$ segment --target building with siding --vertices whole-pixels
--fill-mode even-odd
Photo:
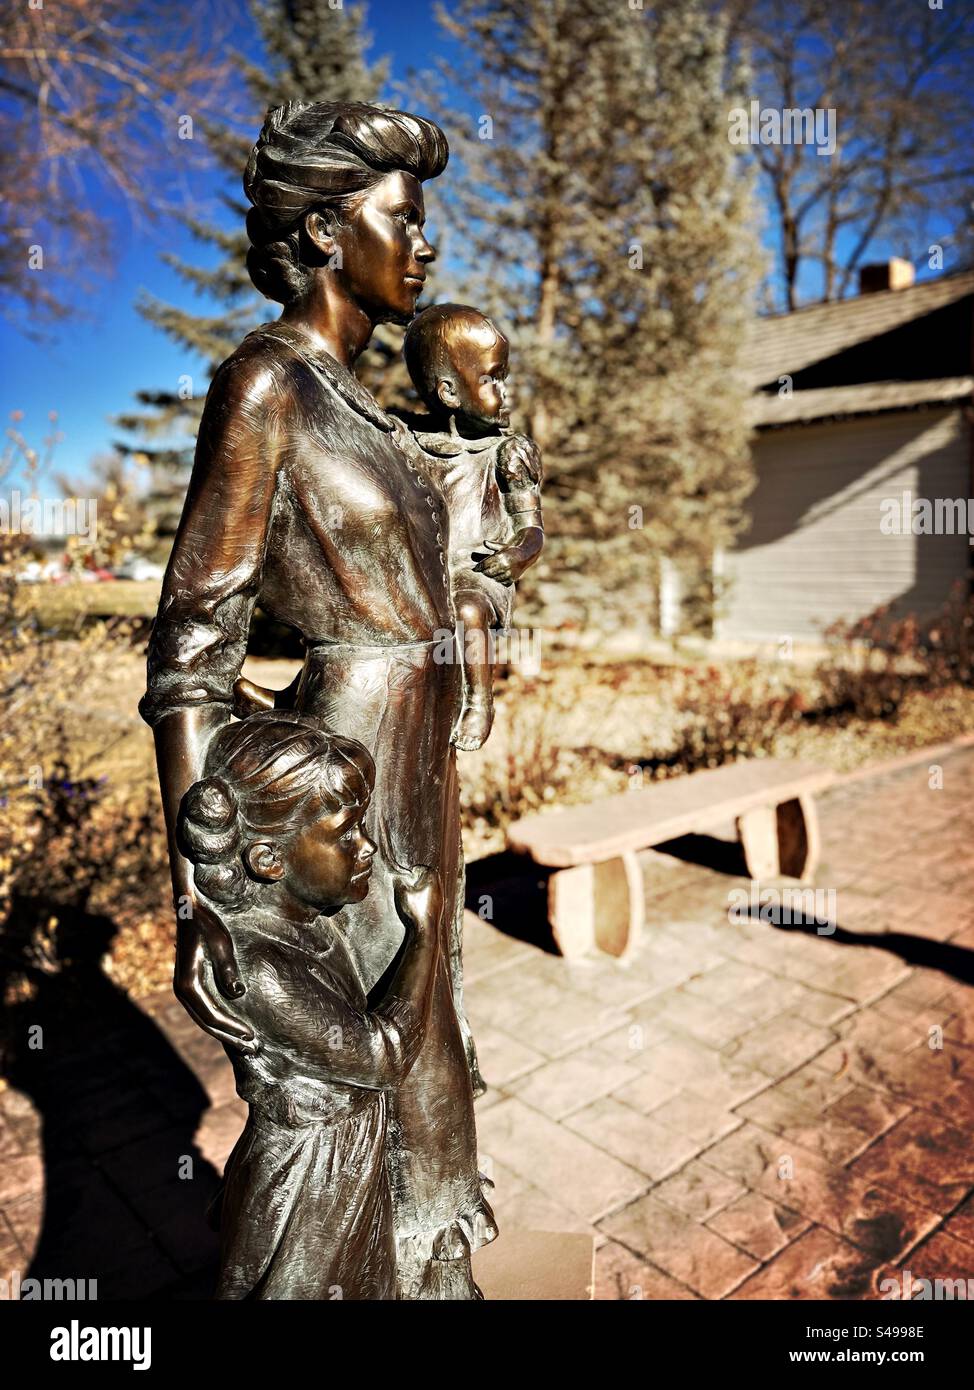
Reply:
[[[715,638],[747,641],[816,640],[833,621],[857,621],[886,606],[896,615],[937,613],[958,580],[968,584],[974,553],[962,515],[974,493],[972,474],[972,324],[974,320],[974,270],[915,285],[910,264],[896,260],[887,266],[864,268],[859,297],[758,320],[749,347],[748,368],[753,386],[754,456],[757,484],[747,503],[748,526],[735,545],[716,560],[719,596],[714,623]]]

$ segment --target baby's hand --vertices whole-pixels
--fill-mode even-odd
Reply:
[[[410,868],[397,867],[394,882],[394,899],[396,908],[401,920],[421,934],[437,930],[442,910],[442,888],[439,874],[429,866],[417,865]]]
[[[520,577],[525,567],[523,559],[517,549],[513,546],[503,547],[485,540],[482,547],[492,552],[473,566],[475,570],[498,582],[507,586],[513,585]]]

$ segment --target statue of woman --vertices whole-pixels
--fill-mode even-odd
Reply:
[[[424,235],[423,181],[443,172],[449,153],[440,128],[418,117],[359,104],[290,103],[269,113],[246,170],[248,269],[258,290],[284,306],[280,318],[253,331],[213,377],[202,419],[194,468],[149,647],[147,692],[140,709],[154,729],[177,905],[176,993],[198,1023],[227,1044],[253,1053],[263,1040],[230,1003],[244,991],[230,935],[214,907],[201,899],[177,838],[178,809],[186,790],[203,776],[208,743],[230,719],[254,604],[301,634],[306,659],[288,700],[301,715],[365,746],[374,760],[378,843],[368,896],[341,909],[330,925],[343,937],[365,994],[381,994],[404,940],[395,900],[398,866],[428,865],[443,886],[442,941],[425,1039],[406,1079],[390,1092],[387,1158],[395,1227],[398,1298],[476,1299],[468,1255],[497,1234],[478,1176],[471,1071],[476,1065],[462,1010],[459,955],[463,874],[453,733],[461,707],[461,667],[442,660],[444,633],[454,630],[444,501],[400,444],[402,426],[382,411],[350,370],[380,321],[408,322],[435,254]]]

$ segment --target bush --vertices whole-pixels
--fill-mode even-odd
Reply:
[[[677,706],[686,712],[678,728],[676,745],[658,754],[640,759],[639,766],[657,778],[677,776],[739,760],[770,755],[775,738],[782,729],[795,723],[804,710],[803,696],[782,683],[778,676],[752,660],[735,663],[725,667],[683,668],[673,676],[677,683]]]
[[[923,623],[914,615],[894,616],[886,605],[854,623],[836,622],[823,633],[830,653],[816,670],[821,692],[813,716],[847,722],[851,719],[897,719],[906,696],[917,689],[932,693],[956,684],[974,685],[974,600],[963,582],[957,581],[938,616]]]
[[[64,624],[53,630],[38,615],[36,587],[19,579],[32,551],[32,536],[8,532],[0,537],[0,954],[6,991],[28,988],[32,974],[64,968],[70,956],[66,936],[100,920],[98,931],[109,939],[122,927],[142,930],[150,920],[171,932],[164,835],[156,798],[148,786],[135,797],[90,770],[110,763],[110,748],[81,727],[77,708],[93,678],[111,672],[133,641],[133,623],[113,620],[91,620],[82,609],[76,613],[73,640],[64,640]],[[99,517],[99,545],[109,544],[111,523]],[[0,480],[11,472],[12,455],[9,449],[0,463]],[[27,466],[29,491],[35,454],[22,447]],[[84,565],[84,553],[76,547],[74,561]]]

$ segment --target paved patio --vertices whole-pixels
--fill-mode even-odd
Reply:
[[[646,855],[649,921],[644,946],[625,968],[604,958],[571,965],[523,939],[537,895],[478,881],[475,895],[492,897],[496,926],[468,914],[468,1004],[491,1091],[478,1104],[482,1164],[496,1183],[492,1199],[503,1228],[590,1231],[597,1243],[597,1297],[605,1299],[870,1298],[888,1278],[974,1278],[974,863],[969,851],[974,749],[941,757],[942,779],[925,762],[840,786],[820,799],[824,850],[818,885],[835,891],[837,931],[822,935],[813,922],[729,921],[728,894],[747,880],[669,855]],[[34,1001],[30,1018],[44,1019],[45,1049],[20,1061],[12,1087],[0,1095],[0,1269],[99,1279],[99,1296],[208,1297],[215,1247],[203,1213],[242,1121],[227,1059],[166,994],[138,1009],[94,968],[81,991]],[[715,863],[734,869],[732,852],[699,844]]]

